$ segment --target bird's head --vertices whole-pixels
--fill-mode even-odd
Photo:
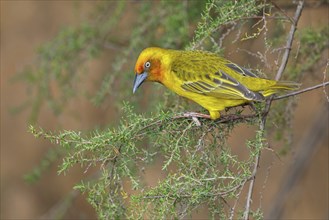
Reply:
[[[145,81],[149,81],[162,82],[164,72],[166,67],[168,66],[166,60],[167,60],[166,51],[168,50],[159,48],[151,47],[152,48],[147,48],[142,51],[137,60],[135,67],[135,76],[133,88],[133,92],[134,94],[139,87]]]

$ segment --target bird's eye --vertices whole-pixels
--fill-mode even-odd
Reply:
[[[149,68],[151,65],[152,64],[148,61],[147,61],[144,66],[146,67],[144,68]]]

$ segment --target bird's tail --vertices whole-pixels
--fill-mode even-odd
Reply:
[[[263,96],[265,96],[266,97],[271,95],[282,91],[293,90],[297,90],[301,85],[301,84],[289,81],[278,81],[277,83],[270,87],[266,90],[262,92]]]

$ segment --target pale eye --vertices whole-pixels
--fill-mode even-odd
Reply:
[[[148,61],[147,61],[144,66],[146,67],[144,68],[149,68],[151,65],[152,64]]]

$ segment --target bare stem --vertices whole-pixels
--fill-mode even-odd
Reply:
[[[293,40],[294,38],[294,34],[297,28],[297,23],[301,15],[302,10],[304,5],[304,0],[300,1],[299,0],[298,5],[295,14],[293,18],[293,23],[292,25],[289,33],[287,42],[285,47],[286,49],[283,56],[281,61],[281,65],[279,69],[275,78],[277,81],[281,78],[282,74],[284,71],[287,64],[291,49]]]
[[[329,81],[323,83],[310,87],[300,90],[294,92],[279,96],[273,98],[273,100],[277,100],[286,98],[288,97],[297,95],[303,93],[319,88],[323,87],[322,88],[329,85]]]

